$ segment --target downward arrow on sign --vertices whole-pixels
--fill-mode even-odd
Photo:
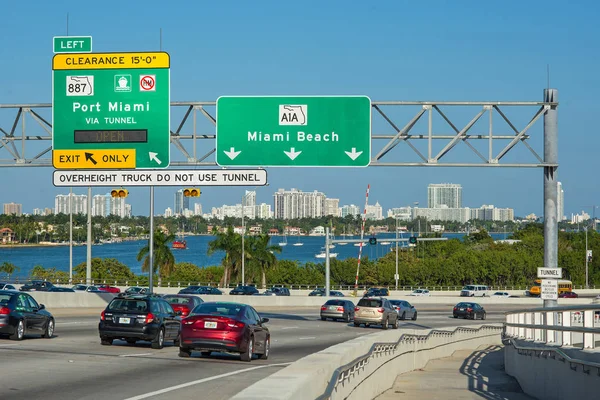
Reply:
[[[293,160],[299,155],[303,152],[301,151],[296,152],[295,150],[296,149],[292,147],[288,153],[288,151],[284,151],[285,154],[292,160]]]
[[[235,151],[234,147],[231,147],[229,153],[228,151],[224,151],[225,154],[232,160],[233,160],[242,152],[240,151]]]
[[[357,159],[362,153],[362,151],[356,152],[356,148],[352,148],[352,152],[346,151],[345,152],[353,161]]]

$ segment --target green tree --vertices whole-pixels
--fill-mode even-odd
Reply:
[[[267,270],[274,268],[277,263],[277,259],[273,253],[281,253],[282,249],[279,245],[270,245],[270,236],[267,234],[262,234],[257,236],[251,236],[248,241],[251,260],[259,266],[261,274],[261,280],[262,288],[266,289],[266,274]]]
[[[163,279],[169,277],[173,271],[175,263],[174,255],[168,245],[168,243],[173,241],[175,237],[172,233],[167,235],[160,230],[156,230],[153,239],[153,267],[155,272],[158,272],[159,280],[159,287],[161,284]],[[141,268],[143,272],[149,272],[149,253],[150,247],[149,240],[147,245],[141,248],[137,256],[137,261],[143,261]]]
[[[5,272],[9,276],[13,274],[14,272],[19,270],[19,267],[18,267],[12,263],[7,261],[5,261],[0,264],[0,270],[1,272]]]
[[[128,266],[113,258],[108,258],[104,259],[98,258],[92,258],[91,263],[91,278],[94,280],[98,280],[102,281],[107,280],[126,281],[135,279],[135,276]],[[74,277],[81,279],[86,279],[87,264],[86,262],[82,262],[74,267]]]
[[[229,282],[232,274],[238,272],[238,267],[241,263],[241,235],[234,233],[233,228],[230,224],[225,232],[218,232],[213,229],[213,233],[216,237],[215,239],[208,243],[208,249],[207,253],[209,256],[218,251],[223,251],[225,254],[221,262],[224,269],[223,277],[220,284],[224,287],[228,287]]]

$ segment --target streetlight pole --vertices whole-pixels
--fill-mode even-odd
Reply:
[[[585,245],[586,249],[585,254],[585,275],[586,289],[589,289],[589,282],[588,263],[588,227],[585,227]]]
[[[395,258],[396,256],[395,263],[395,289],[397,292],[398,288],[398,283],[399,279],[398,270],[398,215],[395,215],[396,223],[396,233],[395,238],[396,236],[396,241]]]
[[[245,197],[243,194],[242,199],[241,209],[242,227],[242,286],[246,285],[245,284],[245,236],[244,215],[244,209]]]

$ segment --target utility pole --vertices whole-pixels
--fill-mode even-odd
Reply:
[[[245,244],[244,240],[245,236],[244,215],[245,194],[242,197],[241,211],[242,227],[242,286],[246,285],[245,284]]]
[[[586,289],[589,289],[589,281],[588,262],[588,228],[590,228],[586,226],[585,229],[585,249],[586,247],[585,256],[585,277]]]
[[[395,257],[395,289],[397,292],[398,288],[399,275],[398,266],[398,241],[397,241],[396,242]],[[396,232],[395,236],[397,240],[398,238],[398,215],[395,215],[396,223]]]

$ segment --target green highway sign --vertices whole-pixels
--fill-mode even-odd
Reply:
[[[58,169],[146,169],[167,168],[170,163],[170,56],[165,52],[145,52],[141,53],[80,53],[56,54],[53,59],[53,95],[52,99],[53,127],[52,137],[53,141],[53,166]]]
[[[79,37],[71,36],[57,36],[53,38],[53,47],[54,53],[88,53],[92,52],[92,36],[83,36]]]
[[[371,153],[371,100],[365,96],[296,96],[290,97],[268,96],[224,96],[217,99],[216,138],[216,161],[219,166],[256,166],[339,167],[364,167],[370,165]]]

